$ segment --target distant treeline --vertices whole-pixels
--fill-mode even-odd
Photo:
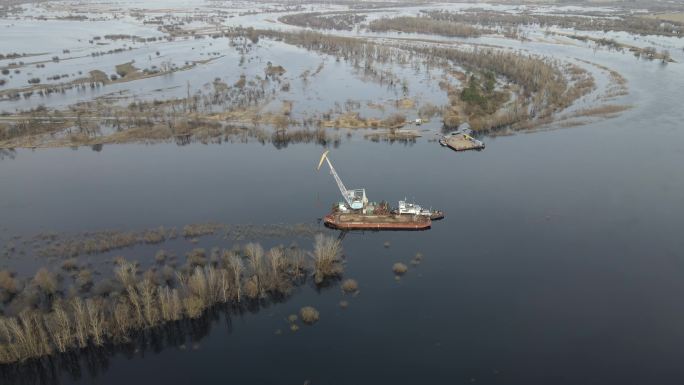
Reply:
[[[424,17],[401,16],[393,18],[384,18],[371,21],[368,26],[371,31],[376,32],[399,31],[397,32],[415,33],[430,34],[454,37],[477,37],[481,35],[483,30],[463,22],[455,22]]]
[[[620,31],[643,35],[683,36],[684,30],[684,24],[636,16],[602,17],[595,16],[559,15],[521,13],[519,14],[491,11],[460,12],[436,11],[428,11],[422,10],[422,14],[431,19],[451,23],[465,23],[491,27],[502,26],[522,26],[537,25],[543,27],[555,26],[565,28],[586,31]]]
[[[278,20],[284,23],[304,27],[319,29],[348,30],[352,30],[355,25],[365,20],[367,16],[349,12],[330,14],[325,14],[317,12],[305,13],[286,15],[279,18]]]

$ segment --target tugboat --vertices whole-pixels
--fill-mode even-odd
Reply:
[[[322,165],[326,161],[344,199],[343,201],[333,205],[332,212],[323,218],[326,226],[337,229],[348,230],[425,230],[431,227],[432,219],[440,219],[444,217],[443,213],[439,211],[426,210],[417,205],[400,200],[398,209],[391,209],[386,202],[374,203],[368,200],[365,189],[358,189],[348,190],[337,173],[327,155],[329,151],[324,151],[317,168],[319,171]]]
[[[422,208],[421,206],[414,203],[410,203],[405,200],[398,202],[398,208],[391,211],[392,213],[402,215],[419,215],[423,216],[428,217],[432,220],[438,220],[443,219],[445,215],[442,211]]]

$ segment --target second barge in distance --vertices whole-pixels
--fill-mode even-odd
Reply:
[[[440,145],[447,147],[455,151],[482,150],[486,147],[483,142],[472,137],[472,131],[466,122],[459,127],[457,131],[452,132],[442,137],[439,141]]]
[[[400,201],[398,209],[392,210],[386,202],[375,203],[369,202],[364,189],[347,190],[327,156],[329,151],[325,151],[322,156],[318,165],[319,170],[325,160],[326,161],[344,199],[343,201],[333,205],[332,212],[323,218],[325,226],[342,230],[425,230],[431,227],[432,219],[441,219],[445,215],[440,211],[427,210],[416,204]]]

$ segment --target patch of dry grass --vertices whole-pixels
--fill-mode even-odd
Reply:
[[[613,117],[624,111],[629,109],[633,106],[625,105],[603,105],[601,106],[588,108],[577,111],[573,116],[576,117],[595,117],[595,116],[608,118]]]

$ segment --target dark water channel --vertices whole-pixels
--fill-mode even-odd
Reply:
[[[252,313],[221,312],[186,327],[180,336],[167,331],[161,339],[114,352],[91,352],[77,359],[56,359],[42,372],[30,367],[3,371],[2,383],[43,382],[97,384],[303,384],[439,383],[522,384],[681,384],[684,379],[684,300],[684,168],[684,112],[681,107],[683,70],[673,65],[666,72],[656,64],[639,63],[621,70],[629,80],[634,108],[619,117],[569,129],[486,139],[486,151],[456,154],[424,139],[412,145],[373,143],[357,138],[345,139],[330,155],[348,187],[365,187],[371,199],[394,202],[405,197],[444,210],[448,217],[425,232],[352,233],[345,236],[346,276],[358,279],[361,292],[344,311],[337,304],[343,297],[338,286],[318,291],[306,284],[289,299]],[[82,149],[17,150],[15,158],[0,160],[0,220],[5,236],[50,231],[71,232],[115,228],[124,230],[212,221],[240,224],[316,222],[339,197],[331,176],[314,169],[323,148],[305,143],[277,150],[272,145],[240,144],[176,146],[172,144],[105,146],[101,152]],[[290,333],[285,317],[305,305],[313,305],[322,313],[319,323]],[[425,254],[424,262],[396,282],[390,267],[397,261],[407,263],[417,251]],[[130,258],[145,258],[134,249],[120,252]]]

